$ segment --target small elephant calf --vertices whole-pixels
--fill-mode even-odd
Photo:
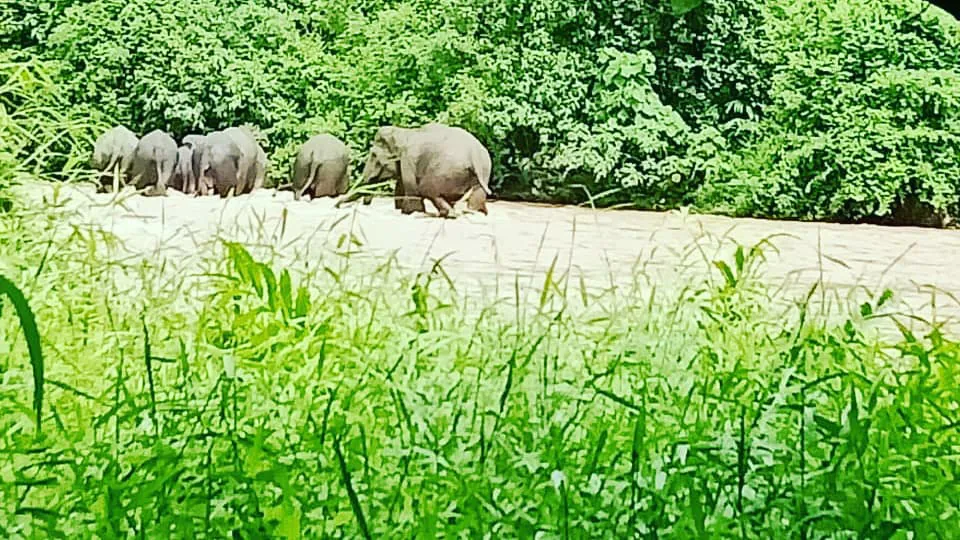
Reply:
[[[198,184],[193,165],[194,147],[187,145],[181,145],[177,151],[177,159],[173,174],[170,181],[170,186],[181,191],[186,194],[190,195],[195,194],[199,191]]]

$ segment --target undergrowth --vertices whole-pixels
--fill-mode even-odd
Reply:
[[[573,537],[948,538],[960,523],[958,344],[934,328],[921,335],[903,325],[900,339],[886,344],[867,331],[873,320],[890,316],[888,292],[835,323],[808,300],[820,292],[793,301],[759,284],[764,246],[738,247],[713,264],[714,274],[679,289],[639,287],[602,294],[587,293],[550,270],[531,309],[518,309],[516,299],[478,309],[468,307],[440,266],[415,276],[388,263],[364,269],[342,256],[281,268],[268,251],[222,240],[192,270],[121,256],[116,239],[95,230],[67,225],[56,209],[8,212],[0,221],[0,272],[23,292],[40,332],[45,376],[41,428],[32,406],[37,390],[19,318],[4,299],[0,307],[0,530],[5,538],[142,536],[171,538],[470,537],[568,538]]]

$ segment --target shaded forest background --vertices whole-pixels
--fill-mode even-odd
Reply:
[[[271,158],[270,184],[282,183],[298,145],[317,131],[329,131],[349,142],[358,166],[377,125],[412,125],[435,120],[460,125],[476,133],[494,157],[494,190],[505,198],[663,209],[691,205],[695,210],[745,216],[853,221],[882,219],[919,202],[956,217],[960,207],[960,22],[925,1],[704,0],[590,0],[583,2],[516,0],[93,0],[24,0],[0,6],[0,121],[0,169],[58,178],[84,167],[94,136],[116,121],[142,134],[159,127],[179,136],[245,123],[256,127]]]

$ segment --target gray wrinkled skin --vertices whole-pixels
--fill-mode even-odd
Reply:
[[[264,185],[268,164],[268,160],[265,152],[259,144],[257,146],[256,170],[254,186],[254,189],[262,189]]]
[[[136,147],[131,167],[131,179],[137,190],[145,190],[143,194],[147,196],[162,196],[166,194],[166,187],[169,183],[173,175],[176,164],[178,148],[173,138],[162,130],[154,130],[141,138]]]
[[[189,134],[184,136],[181,142],[181,146],[187,146],[195,149],[202,144],[206,137],[205,135],[197,134]]]
[[[207,139],[207,135],[190,134],[183,137],[182,141],[182,145],[191,148],[192,172],[193,183],[190,187],[191,190],[189,194],[193,194],[206,195],[213,191],[209,184],[202,181],[200,173],[201,159],[204,145]]]
[[[242,155],[238,167],[237,195],[249,193],[262,186],[265,178],[266,160],[266,155],[250,131],[241,127],[230,127],[221,132],[232,138],[240,149]]]
[[[109,190],[113,180],[113,175],[115,168],[119,174],[121,184],[124,185],[129,182],[129,173],[139,138],[130,130],[124,126],[115,126],[99,136],[95,142],[90,164],[96,170],[100,173],[98,177],[98,191],[103,192]]]
[[[240,177],[241,167],[244,162],[243,150],[232,137],[223,131],[218,131],[208,135],[201,145],[198,171],[199,191],[202,196],[212,192],[224,198],[233,190],[234,194],[239,194],[241,178]]]
[[[365,182],[376,182],[384,180],[395,180],[395,205],[402,213],[425,212],[423,199],[431,200],[441,217],[449,217],[454,204],[475,187],[467,202],[468,209],[486,214],[486,196],[491,194],[489,182],[492,163],[488,150],[471,134],[464,129],[430,122],[418,128],[404,128],[392,126],[381,127],[375,137],[364,167],[363,176]]]
[[[191,195],[198,193],[198,184],[193,165],[194,151],[193,147],[187,145],[183,145],[178,148],[177,159],[173,175],[170,182],[170,186],[181,191],[186,194]]]
[[[347,192],[350,161],[349,149],[341,140],[331,134],[318,134],[307,140],[300,148],[291,172],[291,183],[296,201],[304,195],[309,195],[311,199],[319,197],[334,197]]]

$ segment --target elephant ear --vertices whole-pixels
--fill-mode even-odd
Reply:
[[[391,126],[386,126],[379,129],[374,140],[374,148],[378,147],[383,150],[379,153],[378,158],[385,162],[396,159],[398,152],[396,133],[395,129]]]
[[[369,151],[372,159],[378,163],[384,163],[383,147],[376,141]]]

